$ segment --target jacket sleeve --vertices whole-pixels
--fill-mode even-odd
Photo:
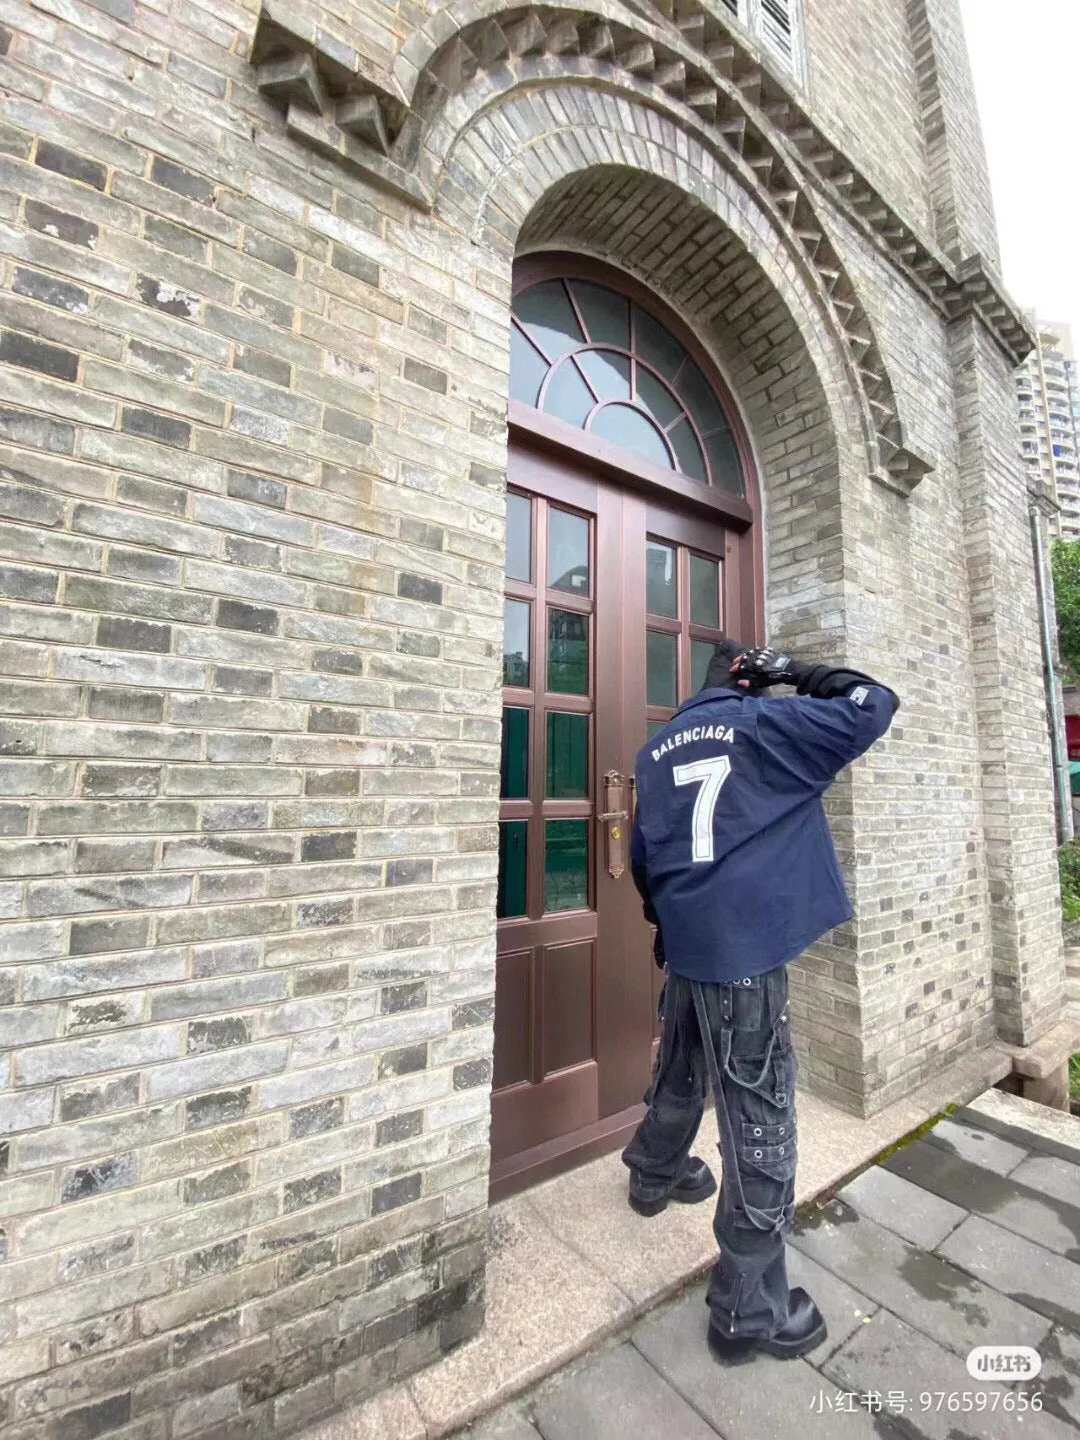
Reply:
[[[645,919],[650,924],[655,926],[658,922],[649,891],[646,862],[646,853],[644,837],[638,820],[635,816],[631,837],[630,855],[631,871],[635,886],[642,900]]]
[[[658,967],[662,969],[666,966],[666,957],[658,918],[652,902],[648,884],[644,836],[636,817],[631,836],[630,858],[631,870],[635,885],[643,902],[643,911],[646,922],[656,928],[653,943],[653,958]]]
[[[827,786],[839,772],[870,748],[888,729],[899,702],[893,691],[856,672],[830,670],[817,695],[809,694],[804,698],[788,697],[763,704],[759,717],[759,738],[776,759],[799,771],[805,780],[817,787]]]

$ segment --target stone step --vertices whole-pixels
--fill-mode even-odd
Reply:
[[[1062,1255],[1067,1255],[1080,1247],[1080,1208],[1021,1182],[1015,1175],[1006,1177],[953,1155],[926,1140],[919,1140],[888,1157],[883,1163],[884,1168],[941,1197]]]
[[[1007,1412],[1001,1407],[1006,1395],[1023,1388],[1030,1394],[1040,1389],[1038,1380],[1024,1387],[975,1381],[968,1375],[963,1360],[894,1315],[882,1310],[823,1366],[823,1374],[844,1393],[877,1392],[882,1407],[877,1418],[896,1420],[900,1433],[924,1440],[1003,1440],[1003,1436],[1021,1435],[1030,1440],[1077,1440],[1071,1426],[1047,1411]],[[850,1415],[833,1418],[833,1436],[843,1435]],[[949,1411],[949,1396],[956,1397],[957,1410]],[[979,1411],[979,1395],[986,1395],[985,1408]],[[969,1410],[959,1409],[968,1403],[964,1396],[971,1397]]]
[[[1080,1333],[1080,1265],[1073,1262],[978,1216],[972,1216],[941,1243],[937,1253],[979,1280],[1012,1297],[1058,1324]]]
[[[936,1255],[922,1251],[836,1199],[809,1221],[801,1223],[792,1237],[792,1245],[852,1286],[950,1349],[964,1355],[986,1340],[987,1334],[1009,1335],[1010,1343],[1037,1346],[1051,1326],[1045,1318],[966,1275]]]
[[[649,1363],[634,1346],[626,1342],[570,1372],[535,1402],[533,1422],[545,1440],[626,1440],[632,1436],[678,1434],[681,1440],[716,1440],[716,1433]],[[706,1352],[705,1359],[713,1368],[715,1383],[715,1365]]]
[[[991,1087],[955,1114],[955,1120],[966,1120],[1035,1151],[1057,1155],[1080,1164],[1080,1117],[1042,1105]]]
[[[782,1361],[768,1356],[756,1356],[751,1364],[720,1367],[712,1357],[705,1341],[708,1313],[700,1289],[692,1298],[638,1327],[633,1342],[654,1368],[727,1440],[773,1440],[796,1432],[800,1440],[838,1440],[837,1422],[821,1401],[821,1395],[832,1391],[809,1361],[829,1355],[826,1347],[804,1359]],[[849,1311],[874,1311],[861,1298],[830,1276],[831,1284],[810,1283],[830,1327],[835,1323],[841,1335],[850,1334]],[[881,1434],[867,1414],[846,1416],[843,1435],[854,1440],[871,1440]],[[651,1431],[642,1428],[626,1432],[619,1440],[642,1440],[648,1436],[679,1435],[677,1418],[672,1414],[671,1423]],[[583,1428],[573,1440],[590,1440],[595,1432]],[[866,1318],[860,1314],[856,1327]],[[818,1271],[813,1280],[822,1281]]]

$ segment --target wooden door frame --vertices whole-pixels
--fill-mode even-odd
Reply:
[[[745,500],[652,464],[629,452],[513,399],[508,404],[509,441],[524,453],[545,454],[577,470],[586,489],[591,476],[637,494],[641,501],[633,534],[627,534],[629,507],[622,507],[623,535],[608,535],[606,549],[615,546],[627,557],[648,532],[650,504],[667,513],[664,528],[671,532],[671,511],[685,517],[680,543],[694,545],[703,520],[726,530],[724,615],[739,614],[746,643],[761,643],[764,630],[764,584],[760,489],[749,436],[730,391],[711,357],[676,313],[644,285],[617,268],[593,259],[555,251],[529,255],[515,264],[513,293],[548,279],[580,279],[608,286],[650,311],[670,329],[704,373],[721,402],[737,447],[745,484]],[[582,1128],[491,1164],[490,1199],[496,1201],[620,1146],[631,1136],[644,1111],[639,1101]],[[598,629],[594,629],[597,708],[606,669],[622,664],[627,645],[626,622],[640,610],[641,630],[644,634],[644,596],[634,594],[630,565],[623,563],[619,629],[602,645]],[[599,926],[604,890],[633,880],[612,881],[602,864],[597,830],[593,881]],[[598,933],[598,946],[611,926],[628,931],[637,906],[603,907],[613,918]],[[626,673],[626,683],[639,703],[633,713],[645,714],[645,676]],[[627,1074],[613,1074],[600,1081],[609,1094],[625,1093]],[[618,747],[616,738],[599,734],[599,719],[593,754]],[[621,1013],[615,1008],[595,1019],[614,1028],[621,1024]],[[640,995],[627,993],[627,1006],[640,1002]],[[594,783],[599,800],[600,765]],[[619,938],[612,934],[607,942],[619,946]]]

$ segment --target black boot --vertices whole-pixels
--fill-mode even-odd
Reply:
[[[799,1357],[822,1343],[827,1337],[826,1323],[818,1308],[806,1291],[797,1286],[790,1291],[788,1319],[778,1332],[770,1337],[747,1337],[732,1335],[714,1318],[709,1323],[708,1342],[711,1353],[720,1363],[736,1363],[749,1359],[757,1352],[784,1359]]]
[[[655,1188],[642,1185],[635,1171],[631,1173],[629,1195],[629,1203],[636,1213],[649,1218],[662,1212],[670,1201],[688,1204],[700,1203],[715,1194],[717,1188],[715,1178],[706,1162],[696,1157],[691,1157],[684,1175],[670,1187],[659,1191]]]

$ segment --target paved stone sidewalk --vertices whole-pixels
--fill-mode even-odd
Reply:
[[[831,1202],[799,1226],[791,1245],[790,1281],[810,1289],[827,1318],[829,1339],[806,1359],[786,1362],[763,1358],[737,1367],[719,1367],[706,1351],[704,1285],[697,1285],[601,1350],[593,1352],[457,1438],[467,1440],[664,1440],[776,1440],[793,1434],[799,1440],[914,1440],[1075,1440],[1080,1433],[1080,1149],[1003,1127],[975,1111],[964,1111],[848,1183]],[[963,1363],[972,1347],[991,1343],[1031,1344],[1043,1357],[1042,1375],[1021,1387],[973,1381]],[[1021,1389],[1042,1395],[1043,1411],[1004,1411],[1001,1402]],[[972,1411],[951,1411],[939,1395],[972,1396]],[[856,1395],[853,1411],[834,1408],[839,1393]],[[881,1398],[876,1414],[862,1401],[872,1392]]]

